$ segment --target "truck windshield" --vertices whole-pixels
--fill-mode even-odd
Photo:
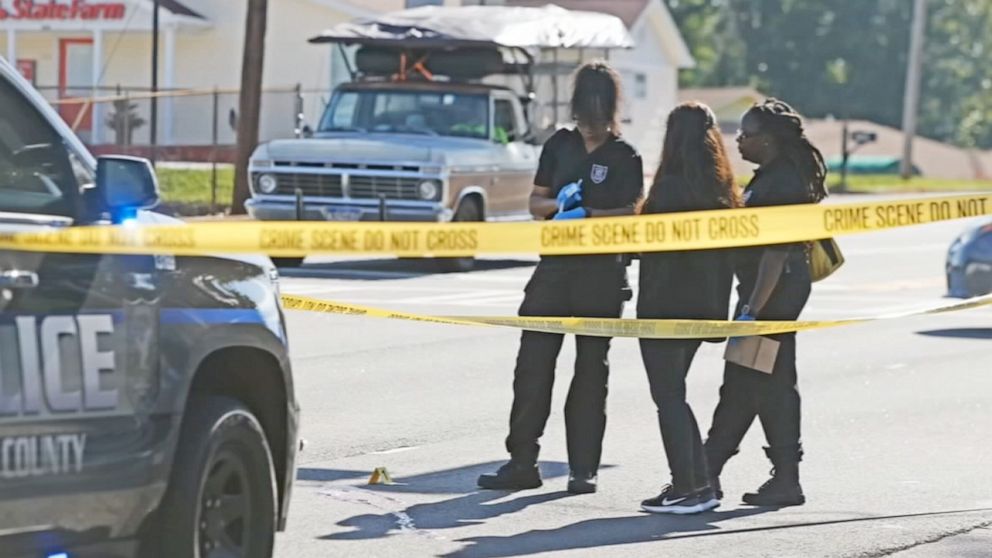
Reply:
[[[404,133],[466,137],[484,139],[489,138],[489,104],[487,95],[440,92],[400,91],[369,91],[341,91],[336,93],[323,117],[319,128],[319,132],[350,131],[380,133]]]

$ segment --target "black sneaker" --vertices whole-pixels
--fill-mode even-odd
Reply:
[[[584,494],[595,493],[597,490],[597,475],[593,473],[570,472],[569,478],[567,486],[567,491],[572,494]]]
[[[659,496],[642,502],[641,507],[644,511],[655,513],[662,513],[683,515],[698,513],[714,509],[719,506],[719,501],[710,489],[688,493],[677,494],[671,485],[666,485]]]
[[[716,499],[718,500],[722,500],[724,495],[720,481],[718,477],[711,477],[710,480],[710,486]]]
[[[537,465],[521,464],[510,461],[502,466],[494,473],[481,474],[477,482],[478,486],[485,489],[500,490],[518,490],[539,488],[543,485]]]
[[[764,507],[785,507],[802,505],[806,502],[801,486],[797,481],[788,479],[783,475],[776,475],[773,470],[773,477],[762,485],[757,492],[745,493],[743,499],[745,504]]]
[[[723,496],[722,491],[719,491],[711,487],[707,487],[697,490],[697,496],[704,511],[715,509],[719,507]]]

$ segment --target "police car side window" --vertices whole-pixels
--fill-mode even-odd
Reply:
[[[78,187],[67,149],[60,136],[47,121],[15,87],[5,80],[0,79],[0,211],[65,216],[73,216],[75,191]]]

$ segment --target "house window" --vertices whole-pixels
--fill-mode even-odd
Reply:
[[[638,99],[646,99],[648,95],[648,91],[647,76],[641,72],[634,75],[634,96]]]
[[[406,8],[413,8],[422,6],[433,5],[443,5],[444,1],[442,0],[406,0],[405,2]]]

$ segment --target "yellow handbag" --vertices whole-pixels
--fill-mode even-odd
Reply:
[[[825,279],[842,266],[845,261],[838,244],[832,238],[816,240],[812,242],[809,252],[809,264],[811,280],[815,282]]]

